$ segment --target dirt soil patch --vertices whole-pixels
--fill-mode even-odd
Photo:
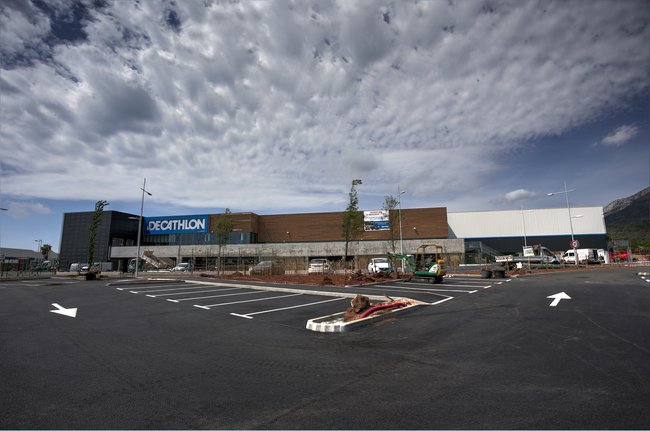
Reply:
[[[202,277],[214,279],[229,280],[266,282],[285,284],[320,285],[325,286],[344,286],[368,284],[395,279],[389,276],[380,274],[374,275],[364,274],[359,272],[344,274],[322,274],[300,275],[285,275],[251,276],[243,274],[235,274],[224,276],[218,276],[210,274],[201,274]]]

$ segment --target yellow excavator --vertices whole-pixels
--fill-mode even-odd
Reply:
[[[446,273],[444,269],[444,261],[442,258],[443,247],[438,244],[423,244],[417,247],[415,257],[402,254],[388,254],[389,258],[393,258],[403,261],[407,267],[412,271],[412,278],[424,278],[435,284],[442,283],[443,278]],[[427,257],[426,249],[430,247],[434,248],[433,256]]]

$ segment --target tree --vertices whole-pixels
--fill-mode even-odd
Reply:
[[[218,269],[220,275],[222,267],[221,262],[222,246],[228,242],[230,235],[233,230],[233,225],[234,225],[230,210],[226,208],[223,215],[218,219],[216,226],[216,241],[219,247],[218,256],[219,267]]]
[[[391,195],[387,195],[383,204],[382,209],[389,212],[389,244],[391,252],[394,254],[397,252],[396,244],[399,237],[399,215],[398,208],[399,202],[396,197]]]
[[[48,244],[43,244],[40,249],[40,252],[43,256],[43,260],[48,260],[49,254],[51,252],[52,248],[52,246]]]
[[[349,194],[349,203],[343,215],[342,228],[342,235],[345,241],[344,263],[347,268],[347,261],[349,246],[349,242],[354,239],[359,237],[363,229],[364,220],[363,219],[363,213],[358,208],[358,198],[356,188],[356,186],[362,184],[362,180],[352,180],[352,185]]]
[[[96,202],[94,211],[89,229],[88,254],[89,275],[92,274],[92,276],[87,277],[90,279],[94,278],[94,274],[90,270],[94,261],[95,243],[95,239],[98,227],[101,221],[103,210],[105,206],[109,205],[108,201],[101,200]]]

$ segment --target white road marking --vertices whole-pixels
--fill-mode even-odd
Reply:
[[[297,308],[303,307],[335,301],[344,300],[349,298],[337,298],[315,302],[292,306],[256,312],[245,314],[247,315],[238,315],[244,317],[274,312]],[[230,313],[234,315],[234,313]]]
[[[449,300],[454,299],[454,297],[448,297],[448,298],[438,301],[434,303],[430,303],[427,305],[437,305],[441,303],[445,302]]]
[[[240,317],[248,319],[252,319],[254,318],[247,315],[244,315],[235,313],[231,313],[229,314],[237,317]]]
[[[397,289],[406,290],[410,290],[422,292],[433,292],[431,291],[440,292],[451,292],[470,293],[474,293],[478,290],[467,291],[469,290],[449,289],[435,289],[417,288],[397,286],[381,285],[376,285],[373,287],[379,288]],[[372,288],[370,286],[368,289]]]
[[[232,302],[226,303],[212,304],[204,306],[201,307],[203,308],[210,308],[223,306],[243,303],[254,302],[269,300],[278,299],[288,297],[304,295],[301,293],[297,294],[286,295],[264,298],[251,300],[239,301]]]
[[[163,287],[167,287],[167,289],[163,289],[158,291],[171,290],[186,289],[189,287],[178,287],[176,288],[172,286],[187,286],[184,284],[180,285],[176,284],[172,284],[172,285],[163,286],[159,285],[158,286],[140,287],[125,287],[115,288],[118,290],[145,290],[150,291],[147,289],[155,289]],[[151,291],[154,292],[156,291]]]
[[[205,289],[200,291],[186,292],[171,293],[165,294],[152,295],[148,295],[146,296],[157,297],[171,296],[180,295],[184,295],[198,293],[219,292],[225,291],[236,290],[241,290],[241,288],[222,289],[206,290],[204,290],[208,288],[203,288]],[[188,289],[196,289],[196,287],[191,287],[193,288],[185,288]]]
[[[247,295],[254,294],[266,293],[266,291],[256,291],[252,292],[232,293],[231,294],[217,295],[203,297],[187,298],[186,298],[175,300],[177,302],[183,301],[187,301],[201,299],[215,298],[229,296]]]
[[[191,287],[181,287],[164,289],[152,290],[143,290],[143,292],[145,291],[149,293],[165,292],[183,290],[187,290],[196,289],[199,287],[193,286]],[[134,290],[139,290],[137,289],[131,289]]]
[[[446,285],[450,287],[448,288],[461,287],[466,288],[470,288],[483,287],[477,284],[482,284],[486,282],[480,282],[476,281],[478,282],[474,284],[461,284],[443,283],[443,285]],[[418,283],[410,282],[407,284],[411,285],[428,286],[432,286],[432,284],[430,283]],[[402,282],[400,285],[403,284]]]

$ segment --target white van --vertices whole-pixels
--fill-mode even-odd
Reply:
[[[389,259],[385,258],[372,258],[368,265],[368,273],[372,274],[376,274],[382,272],[387,273],[391,273],[392,269]]]
[[[597,263],[600,262],[597,249],[577,249],[578,263],[583,264]],[[570,249],[563,253],[562,258],[563,263],[568,264],[575,264],[575,259],[574,250]]]

